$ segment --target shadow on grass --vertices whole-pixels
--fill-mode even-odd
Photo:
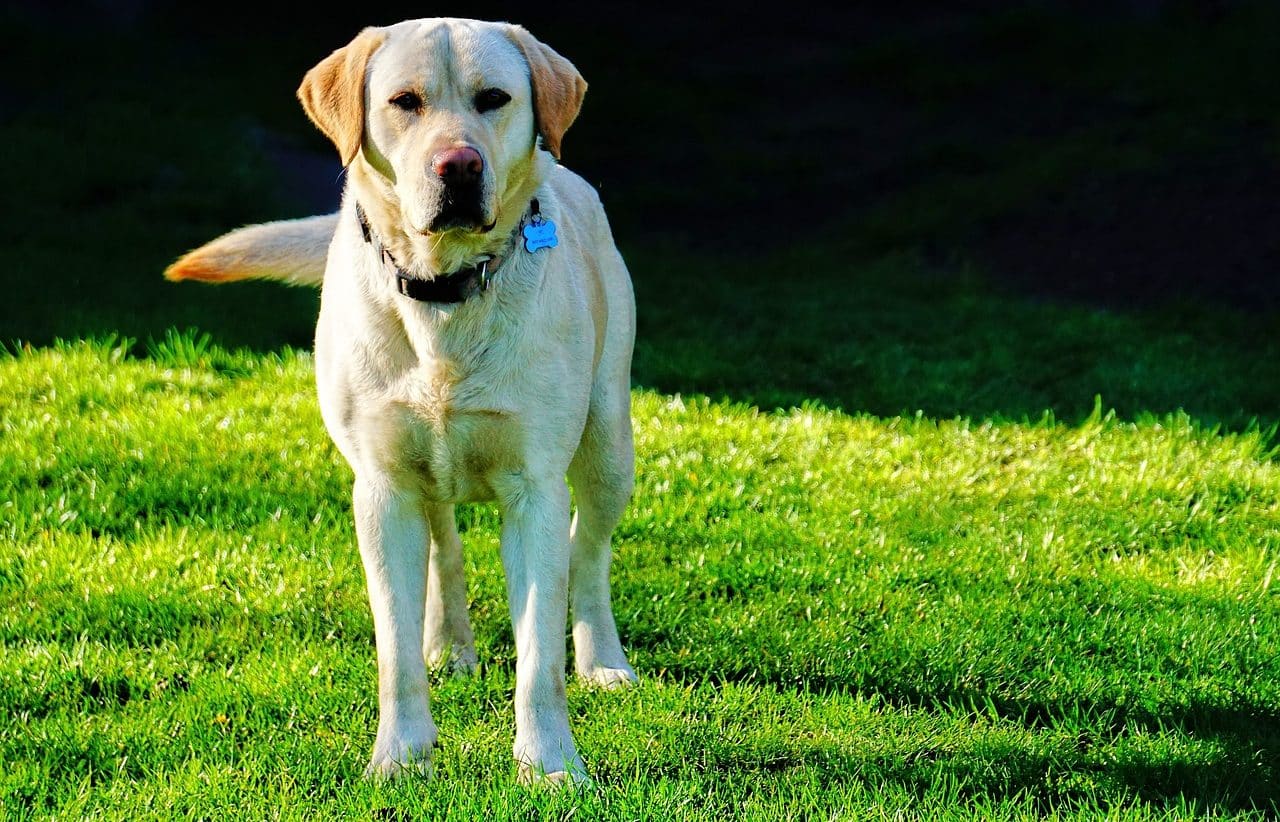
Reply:
[[[874,678],[857,686],[856,693],[877,698],[888,708],[995,717],[1035,731],[1058,731],[1056,735],[1036,743],[1038,751],[1017,744],[1002,752],[945,746],[907,749],[867,756],[852,748],[798,738],[776,750],[735,749],[716,738],[703,747],[691,741],[690,749],[717,751],[708,766],[728,771],[780,771],[813,765],[830,781],[895,781],[922,798],[943,784],[953,784],[960,798],[999,800],[1023,796],[1034,797],[1041,813],[1056,813],[1078,801],[1100,810],[1101,796],[1137,798],[1164,809],[1184,808],[1192,802],[1200,814],[1249,811],[1276,812],[1280,789],[1280,713],[1272,706],[1228,708],[1195,701],[1182,708],[1155,712],[1081,700],[1057,703],[991,698],[963,691],[945,688],[919,690]],[[750,675],[720,680],[809,693],[817,697],[851,691],[847,682],[807,680],[798,689],[795,681],[775,682]],[[1210,742],[1210,753],[1142,747],[1158,736],[1176,734],[1194,742]],[[677,681],[702,681],[706,674],[669,669],[665,673]],[[716,730],[708,728],[689,731],[714,737]]]
[[[1194,801],[1200,808],[1217,811],[1238,811],[1269,808],[1274,812],[1280,792],[1280,777],[1274,765],[1280,755],[1280,712],[1272,706],[1225,708],[1194,700],[1184,708],[1157,712],[1079,700],[1064,704],[988,698],[985,711],[1035,730],[1077,726],[1075,750],[1012,766],[1015,772],[999,775],[995,785],[982,785],[979,792],[988,793],[992,788],[1017,793],[1024,790],[1040,794],[1055,772],[1087,773],[1127,786],[1139,797],[1158,806],[1176,806],[1185,800]],[[1090,754],[1098,746],[1145,734],[1168,734],[1173,732],[1198,740],[1214,740],[1218,749],[1210,762],[1136,754],[1107,760]],[[962,705],[973,696],[955,692],[910,693],[893,683],[882,683],[869,690],[896,706],[934,708]],[[1072,798],[1071,788],[1067,788],[1062,798]]]
[[[639,330],[634,371],[637,382],[667,392],[700,393],[771,408],[814,402],[846,411],[888,415],[921,411],[927,416],[1039,420],[1047,410],[1066,422],[1079,422],[1093,411],[1096,397],[1126,420],[1183,410],[1201,424],[1236,429],[1274,425],[1280,405],[1280,337],[1271,332],[1277,317],[1209,304],[1171,303],[1161,307],[1118,309],[1045,300],[1009,294],[972,266],[933,264],[912,253],[856,261],[832,240],[753,261],[685,257],[678,269],[649,250],[631,256],[639,304]]]

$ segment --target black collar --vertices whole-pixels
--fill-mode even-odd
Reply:
[[[365,242],[377,250],[385,267],[394,274],[397,290],[400,294],[421,302],[457,304],[487,290],[501,261],[498,257],[491,257],[474,266],[461,269],[450,274],[438,276],[429,280],[413,277],[400,268],[388,250],[375,237],[364,210],[357,201],[355,208],[355,213]]]

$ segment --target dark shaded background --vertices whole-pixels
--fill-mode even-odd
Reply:
[[[274,1],[196,4],[104,1],[11,6],[0,19],[15,36],[0,77],[0,128],[8,148],[0,229],[8,303],[0,306],[0,339],[45,344],[54,338],[119,333],[144,341],[172,326],[205,328],[224,346],[309,345],[316,295],[262,284],[218,290],[165,285],[157,274],[177,254],[239,224],[330,209],[342,184],[333,151],[305,120],[292,95],[303,72],[363,26],[436,13],[519,21],[574,61],[591,84],[582,116],[565,140],[565,162],[599,188],[636,281],[642,323],[635,378],[663,390],[703,392],[770,406],[814,400],[856,411],[1035,416],[1048,407],[1069,418],[1090,412],[1096,393],[1128,415],[1184,408],[1201,420],[1238,426],[1277,418],[1276,318],[1280,303],[1277,11],[1274,4],[1238,2],[931,2],[837,5],[461,3],[287,4]]]

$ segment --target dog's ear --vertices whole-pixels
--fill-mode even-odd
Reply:
[[[562,136],[577,117],[588,85],[572,63],[519,26],[512,26],[510,32],[512,39],[524,54],[530,70],[537,129],[542,138],[542,146],[559,160]]]
[[[349,165],[359,151],[364,132],[364,85],[368,60],[384,40],[384,32],[375,28],[365,28],[350,44],[335,51],[306,74],[297,92],[297,96],[310,119],[337,147],[344,166]]]

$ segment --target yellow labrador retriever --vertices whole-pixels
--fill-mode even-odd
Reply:
[[[165,272],[171,280],[227,281],[257,277],[323,285],[314,364],[325,426],[354,471],[354,516],[377,638],[380,720],[368,773],[429,772],[437,731],[429,708],[426,663],[467,671],[477,666],[454,504],[496,499],[502,514],[501,553],[517,652],[514,755],[524,780],[581,781],[587,773],[570,731],[564,684],[566,620],[571,599],[577,675],[589,682],[609,687],[634,682],[612,615],[609,590],[610,538],[633,488],[629,377],[634,331],[634,304],[630,281],[597,196],[588,183],[556,163],[563,135],[577,115],[587,85],[570,62],[517,26],[456,19],[426,19],[367,29],[308,72],[297,94],[310,118],[335,143],[348,170],[344,202],[338,214],[244,228],[189,253]],[[578,506],[571,525],[568,477]]]

